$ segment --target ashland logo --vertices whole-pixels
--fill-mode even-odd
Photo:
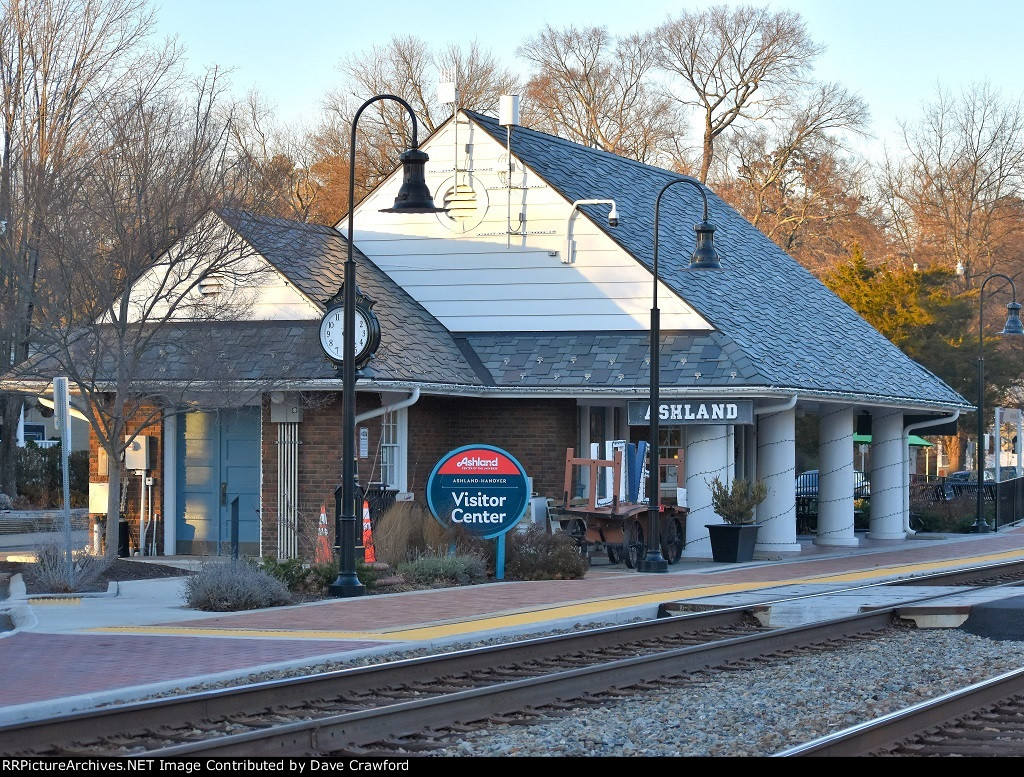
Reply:
[[[485,458],[478,456],[464,456],[456,462],[456,466],[460,468],[473,467],[491,468],[495,469],[499,466],[499,461],[497,455],[493,459]]]

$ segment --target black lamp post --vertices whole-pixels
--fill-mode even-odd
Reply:
[[[445,211],[434,206],[431,194],[425,182],[424,170],[428,155],[418,149],[416,116],[407,101],[393,95],[378,95],[368,100],[357,110],[352,123],[350,149],[348,244],[342,291],[344,299],[343,324],[343,431],[342,482],[340,498],[336,491],[336,547],[339,558],[339,575],[329,587],[329,594],[338,597],[353,597],[365,594],[365,586],[361,583],[355,570],[356,522],[355,487],[355,386],[356,382],[355,341],[356,284],[353,253],[356,126],[361,114],[372,103],[385,99],[396,101],[406,108],[412,122],[412,147],[400,155],[403,171],[403,181],[393,207],[380,211],[396,213],[432,213]]]
[[[660,313],[658,305],[658,239],[660,202],[665,191],[675,184],[684,183],[694,186],[700,194],[703,202],[703,219],[694,228],[697,235],[696,248],[690,260],[690,269],[720,269],[721,261],[714,247],[714,227],[708,220],[708,202],[704,186],[694,178],[682,177],[668,182],[661,190],[656,199],[654,219],[653,272],[653,288],[650,331],[650,385],[649,424],[649,512],[647,553],[637,566],[639,572],[667,572],[668,564],[661,552],[659,539],[660,507],[660,439],[659,420],[660,398],[659,394],[660,372]]]
[[[1002,278],[1010,284],[1012,295],[1012,302],[1007,304],[1008,318],[1000,335],[1019,335],[1024,334],[1020,317],[1021,306],[1016,300],[1015,286],[1011,278],[1003,274],[992,274],[987,277],[981,286],[979,294],[979,344],[978,369],[977,438],[976,464],[977,472],[976,521],[973,527],[975,532],[983,533],[993,530],[986,521],[983,509],[984,466],[985,456],[983,447],[984,439],[984,392],[985,388],[983,342],[984,337],[983,316],[984,290],[987,283],[995,278]],[[998,499],[996,499],[996,508],[995,529],[998,529]]]

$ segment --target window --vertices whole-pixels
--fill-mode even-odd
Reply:
[[[24,441],[41,442],[45,440],[45,425],[41,423],[25,423],[23,427]]]
[[[387,489],[402,491],[406,490],[406,474],[405,469],[406,455],[406,445],[407,412],[404,408],[384,414],[381,421],[381,458],[380,467],[381,475],[380,479]]]

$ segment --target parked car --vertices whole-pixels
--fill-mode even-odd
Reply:
[[[957,491],[963,493],[962,486],[974,486],[977,482],[977,471],[972,469],[952,472],[941,483],[941,494],[944,499],[949,500],[957,496]],[[985,483],[994,482],[995,478],[994,469],[985,469],[983,476]],[[1005,471],[1014,469],[1004,467],[1000,478],[1009,479]],[[972,489],[969,493],[976,495],[976,491]]]
[[[805,497],[818,498],[818,470],[811,470],[801,473],[796,477],[795,492],[796,498]],[[854,498],[865,498],[870,496],[870,482],[866,474],[859,470],[854,470]]]

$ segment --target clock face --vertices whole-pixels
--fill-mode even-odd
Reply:
[[[339,363],[344,361],[344,306],[337,306],[328,310],[322,320],[320,328],[320,339],[322,347],[330,359]],[[354,342],[355,358],[357,362],[369,346],[370,338],[370,327],[369,322],[364,311],[357,307],[355,314],[355,323]]]

